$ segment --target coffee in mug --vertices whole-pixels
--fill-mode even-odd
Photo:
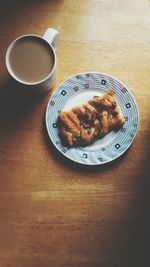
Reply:
[[[12,77],[17,81],[25,85],[31,85],[29,86],[38,85],[44,87],[51,84],[55,77],[56,65],[56,55],[55,50],[58,40],[58,33],[55,29],[49,28],[46,32],[43,37],[31,34],[22,36],[13,41],[10,45],[7,51],[6,56],[6,65],[9,72]]]
[[[49,48],[46,42],[38,38],[34,37],[30,36],[32,37],[25,37],[19,40],[14,46],[11,50],[9,57],[10,66],[13,72],[18,79],[21,80],[26,83],[36,83],[41,81],[45,79],[49,74],[52,70],[54,65],[54,56],[52,52]]]

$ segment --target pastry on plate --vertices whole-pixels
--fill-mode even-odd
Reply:
[[[60,112],[58,118],[58,122],[59,134],[60,138],[65,145],[69,147],[78,146],[86,146],[90,144],[109,133],[112,130],[119,130],[124,124],[125,120],[119,107],[116,99],[114,91],[111,89],[101,96],[95,96],[91,99],[82,105],[73,107],[70,111],[64,111]]]

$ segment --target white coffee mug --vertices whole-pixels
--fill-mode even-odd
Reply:
[[[52,84],[54,83],[56,77],[56,73],[57,61],[55,50],[58,44],[58,38],[59,34],[58,31],[52,28],[48,28],[42,37],[37,35],[31,34],[23,35],[12,41],[7,50],[5,60],[7,69],[10,75],[14,80],[23,85],[29,88],[34,88],[36,91],[36,88],[40,89],[40,91],[46,91],[50,89]],[[12,68],[10,62],[10,54],[12,50],[19,41],[24,39],[28,39],[29,38],[38,39],[38,41],[46,42],[46,46],[47,46],[49,50],[51,55],[53,55],[53,65],[51,70],[49,74],[42,80],[35,82],[27,82],[17,77]]]

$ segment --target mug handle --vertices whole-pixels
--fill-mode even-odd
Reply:
[[[56,49],[58,44],[58,40],[59,32],[53,28],[48,28],[42,37],[44,38],[42,39],[45,39],[48,43],[52,45],[54,49]]]

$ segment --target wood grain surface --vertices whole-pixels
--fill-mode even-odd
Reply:
[[[7,1],[0,0],[0,7],[0,267],[141,267],[150,266],[149,259],[149,237],[150,183],[149,179],[150,133],[150,2],[146,0],[77,0]],[[5,55],[7,47],[12,40],[22,34],[31,33],[42,35],[48,27],[54,27],[61,33],[57,53],[58,60],[57,79],[54,89],[65,79],[72,75],[84,71],[98,71],[107,73],[119,79],[129,87],[136,99],[139,108],[140,118],[140,124],[137,136],[132,146],[124,156],[108,165],[88,168],[74,164],[60,156],[51,145],[47,136],[44,119],[45,110],[52,91],[45,95],[37,96],[22,92],[22,88],[9,80],[5,65]]]

